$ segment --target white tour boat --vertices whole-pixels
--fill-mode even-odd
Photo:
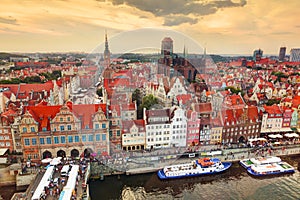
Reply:
[[[217,173],[222,172],[228,169],[233,164],[230,162],[221,162],[220,159],[216,158],[201,158],[196,160],[195,160],[190,163],[182,164],[167,166],[162,169],[158,171],[158,177],[163,180],[163,179],[167,179],[180,178],[198,176],[208,174],[213,174]]]
[[[295,171],[294,167],[289,164],[288,163],[281,160],[281,158],[274,156],[270,157],[262,157],[246,159],[241,160],[240,163],[247,170],[249,174],[256,176],[260,176],[271,175],[287,173],[294,173]]]

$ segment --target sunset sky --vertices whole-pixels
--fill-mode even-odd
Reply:
[[[109,39],[126,32],[142,28],[157,28],[177,31],[196,41],[200,45],[206,48],[209,54],[242,54],[251,55],[254,49],[261,48],[265,54],[278,54],[280,46],[286,46],[288,51],[292,48],[300,48],[300,16],[299,12],[300,0],[265,0],[261,1],[253,0],[1,0],[0,13],[0,52],[49,52],[78,51],[91,52],[98,45],[104,42],[104,35],[106,29]],[[117,53],[119,48],[113,42],[110,46],[111,51]],[[143,34],[145,40],[156,40],[156,38],[151,38],[151,34]],[[175,50],[182,52],[182,44],[176,46],[176,41],[174,41]],[[126,46],[140,41],[133,39],[132,41],[126,40]],[[161,39],[152,43],[159,48]],[[123,42],[121,37],[119,42]]]

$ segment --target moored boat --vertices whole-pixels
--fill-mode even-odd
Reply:
[[[211,174],[219,173],[229,169],[232,164],[231,162],[221,162],[220,159],[216,158],[200,158],[189,163],[173,165],[167,166],[157,172],[158,176],[161,180],[167,179],[182,178],[187,177],[191,177],[204,175]]]
[[[272,175],[288,173],[294,173],[295,171],[294,167],[289,164],[286,162],[282,161],[279,157],[273,156],[271,157],[264,157],[245,159],[241,160],[240,163],[247,171],[250,174],[254,176],[261,176]]]

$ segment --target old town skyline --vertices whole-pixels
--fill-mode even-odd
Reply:
[[[111,37],[116,36],[123,32],[144,28],[159,28],[179,31],[194,39],[201,45],[207,47],[208,53],[221,54],[251,54],[254,49],[260,48],[264,49],[265,54],[278,54],[279,46],[287,46],[288,50],[299,46],[298,38],[299,32],[299,27],[297,19],[297,8],[300,2],[293,0],[286,2],[270,0],[258,3],[252,0],[217,1],[211,0],[206,2],[196,1],[176,1],[163,3],[155,1],[150,3],[139,1],[85,1],[77,0],[63,1],[55,0],[46,2],[33,0],[28,1],[16,2],[9,0],[5,0],[1,8],[0,21],[0,41],[2,45],[1,51],[12,52],[54,52],[77,51],[91,52],[98,44],[102,43],[106,29]],[[178,52],[182,52],[182,46],[178,46]],[[117,53],[117,48],[111,51]]]

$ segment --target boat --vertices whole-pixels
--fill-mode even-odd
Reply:
[[[269,157],[262,157],[246,159],[241,160],[240,163],[247,171],[250,174],[254,176],[261,176],[272,175],[290,173],[294,173],[295,171],[294,167],[289,164],[288,163],[281,160],[281,158],[275,156],[271,156]]]
[[[158,177],[162,180],[169,179],[181,178],[190,177],[213,174],[222,172],[228,169],[229,169],[232,164],[231,162],[221,162],[220,159],[216,158],[211,158],[205,157],[207,158],[200,158],[189,163],[181,164],[166,166],[162,169],[157,172]]]

